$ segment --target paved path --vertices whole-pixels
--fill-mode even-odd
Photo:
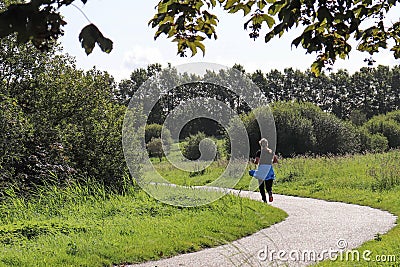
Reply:
[[[320,200],[279,195],[274,195],[274,201],[272,205],[286,211],[289,215],[286,220],[247,237],[240,239],[229,244],[192,253],[180,255],[163,260],[134,265],[142,267],[189,267],[256,266],[304,266],[314,262],[310,259],[317,255],[326,259],[330,253],[334,258],[338,251],[345,246],[350,249],[360,246],[363,242],[373,239],[376,233],[385,233],[395,225],[396,217],[390,213],[368,207]],[[259,192],[250,192],[244,191],[239,194],[243,197],[248,197],[253,199],[260,200]],[[281,250],[287,253],[280,256],[277,251]],[[235,194],[239,192],[232,190]]]

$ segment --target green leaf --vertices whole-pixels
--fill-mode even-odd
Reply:
[[[186,41],[187,46],[189,47],[192,53],[192,57],[197,54],[197,48],[195,43],[194,42]]]
[[[274,18],[266,14],[264,14],[261,16],[262,20],[266,22],[269,28],[272,28],[275,23],[275,22]]]
[[[244,23],[244,29],[247,30],[248,25],[253,19],[254,18],[250,18],[249,20]]]
[[[257,4],[258,8],[261,10],[263,10],[267,3],[265,0],[259,0]]]
[[[169,3],[165,3],[161,2],[158,4],[158,11],[159,15],[161,13],[166,13],[168,11]]]
[[[394,46],[389,50],[392,51],[394,52],[394,55],[395,59],[399,59],[400,57],[400,45],[396,45]]]
[[[323,68],[324,64],[322,61],[322,60],[317,59],[311,66],[311,72],[315,74],[318,77],[321,73],[321,69]]]
[[[201,36],[197,36],[196,35],[195,40],[200,42],[206,39],[204,38],[206,37]]]
[[[170,23],[166,23],[168,24],[164,24],[160,26],[159,26],[158,30],[155,35],[154,38],[155,39],[157,39],[158,38],[160,34],[165,33],[163,34],[168,34],[170,32],[171,28],[171,27]]]
[[[318,9],[317,14],[318,19],[320,22],[324,21],[325,18],[329,24],[332,20],[332,16],[327,7],[326,6],[322,6]]]
[[[237,4],[229,9],[229,13],[236,13],[240,10],[243,10],[244,16],[248,15],[250,13],[251,9],[252,8],[247,5],[245,5],[240,3]]]
[[[93,50],[95,46],[96,41],[99,37],[100,36],[99,32],[100,33],[96,26],[92,24],[90,24],[83,28],[80,34],[79,35],[79,41],[81,42],[81,46],[85,49],[86,54],[89,55]]]
[[[238,2],[238,0],[227,0],[225,5],[224,8],[225,10],[226,8],[226,10],[231,8],[234,4]]]
[[[88,55],[92,52],[94,48],[96,43],[99,45],[103,52],[110,53],[113,48],[113,42],[109,39],[104,37],[102,33],[99,30],[94,24],[90,24],[84,27],[79,35],[79,40],[87,55]]]
[[[203,1],[198,1],[195,6],[195,9],[199,11],[204,4]]]
[[[196,41],[195,44],[195,45],[201,49],[203,53],[203,58],[205,55],[205,45],[200,42]]]
[[[286,4],[285,1],[278,1],[271,5],[268,9],[268,14],[273,15],[273,16],[277,14],[277,13],[281,11],[281,10],[284,6]]]
[[[298,37],[293,40],[291,45],[293,46],[293,45],[297,47],[298,47],[298,46],[303,39],[303,36],[302,35]]]
[[[97,42],[99,46],[103,52],[110,53],[112,51],[113,47],[113,43],[110,39],[103,37],[99,37],[99,40],[98,38]]]
[[[270,31],[272,32],[267,33],[265,37],[265,43],[267,43],[275,36],[274,31]]]

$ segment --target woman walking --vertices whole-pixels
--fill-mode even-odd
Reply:
[[[249,170],[249,174],[259,180],[259,188],[260,192],[263,202],[267,202],[266,195],[265,191],[267,191],[269,198],[269,202],[273,202],[273,196],[272,191],[273,181],[275,178],[275,174],[271,163],[278,163],[277,158],[274,154],[272,150],[268,146],[268,139],[262,138],[259,142],[260,146],[260,150],[257,151],[255,160],[254,161],[255,164],[259,164],[257,170]]]

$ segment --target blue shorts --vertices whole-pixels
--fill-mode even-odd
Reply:
[[[257,179],[262,180],[274,180],[275,178],[275,174],[272,165],[264,164],[258,166],[257,170],[251,170],[249,171],[249,175],[252,176]]]

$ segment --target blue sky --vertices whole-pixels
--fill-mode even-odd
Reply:
[[[156,30],[146,25],[156,11],[154,8],[159,1],[153,0],[140,1],[136,0],[89,0],[86,5],[76,0],[77,6],[84,12],[91,22],[97,25],[104,35],[114,41],[114,50],[109,54],[103,53],[97,46],[92,54],[87,57],[78,40],[79,31],[89,23],[79,10],[72,6],[64,7],[62,11],[68,23],[64,28],[65,34],[61,41],[66,52],[75,57],[79,68],[89,69],[96,65],[97,69],[108,71],[118,80],[129,78],[129,74],[136,68],[146,66],[151,63],[160,63],[165,67],[169,62],[173,65],[196,62],[208,62],[231,66],[235,63],[240,63],[250,72],[260,69],[265,72],[274,69],[282,70],[288,67],[303,70],[307,70],[315,59],[315,54],[305,54],[305,50],[289,46],[292,40],[299,35],[299,31],[286,32],[283,37],[274,39],[268,44],[264,43],[263,33],[267,32],[266,28],[258,40],[254,41],[248,37],[248,32],[243,29],[243,23],[247,20],[240,14],[225,14],[219,7],[213,11],[219,18],[219,24],[217,28],[218,39],[205,42],[207,54],[203,57],[201,52],[193,57],[181,58],[176,55],[176,45],[162,35],[155,42],[153,37]],[[363,60],[370,55],[353,51],[348,60],[337,60],[333,70],[343,68],[353,72],[366,65]],[[388,51],[384,51],[374,57],[378,64],[393,66],[400,63],[400,60],[395,60],[392,54]],[[396,7],[389,15],[389,21],[398,21],[400,16],[400,8]]]

